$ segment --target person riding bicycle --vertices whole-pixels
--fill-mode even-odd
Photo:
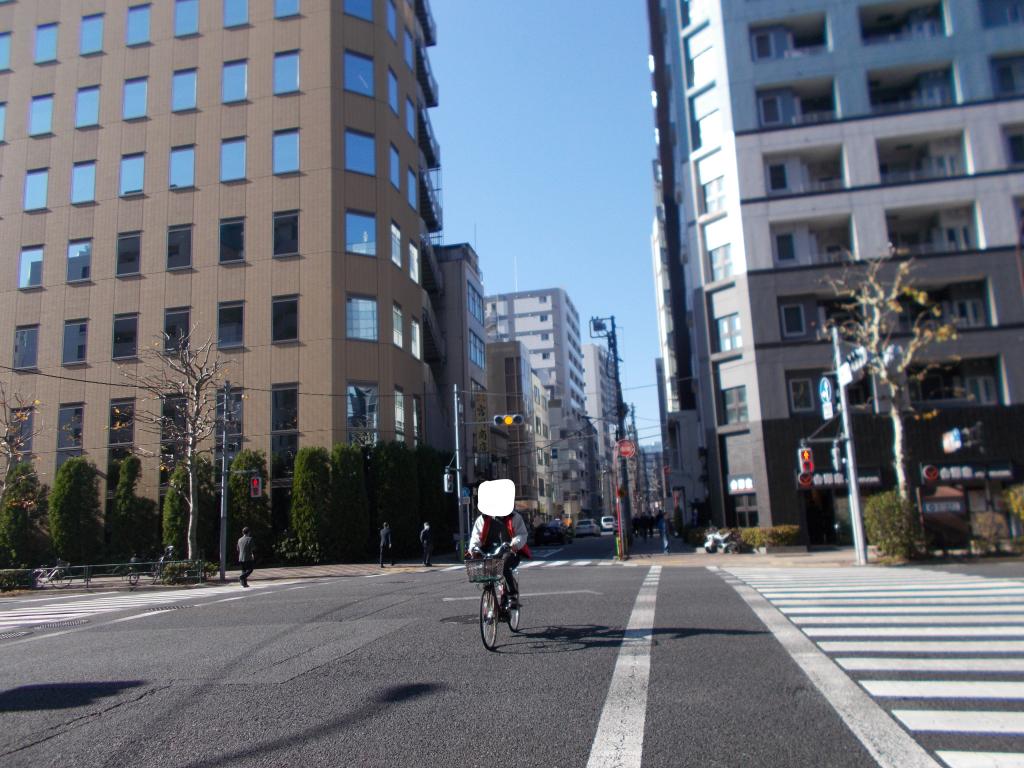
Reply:
[[[503,544],[507,544],[511,552],[504,565],[504,576],[508,589],[511,607],[518,607],[518,585],[512,571],[519,565],[521,557],[532,558],[527,542],[528,531],[520,514],[514,510],[515,486],[512,480],[503,479],[483,482],[478,488],[477,507],[481,514],[474,523],[469,545],[470,556],[477,556],[493,550]]]

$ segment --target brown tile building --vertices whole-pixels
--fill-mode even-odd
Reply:
[[[122,371],[140,367],[139,350],[189,326],[195,338],[215,338],[233,384],[243,392],[242,446],[277,454],[275,486],[288,486],[289,459],[298,445],[331,445],[367,431],[379,440],[418,440],[437,402],[434,367],[442,365],[444,344],[431,314],[429,288],[438,284],[431,242],[442,224],[433,178],[440,159],[426,110],[438,101],[425,52],[436,36],[426,0],[19,0],[0,3],[0,260],[0,378],[10,391],[39,400],[32,451],[44,481],[51,482],[59,456],[86,453],[103,471],[112,442],[129,441],[155,452],[157,438],[140,430],[109,430],[115,402],[142,396],[124,383]],[[144,464],[146,490],[155,496],[159,469],[154,458]]]

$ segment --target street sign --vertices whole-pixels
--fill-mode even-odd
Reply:
[[[843,362],[839,367],[837,374],[838,384],[843,387],[853,382],[853,370],[848,362]]]
[[[963,444],[962,435],[960,428],[955,428],[942,434],[942,444],[944,453],[949,454],[954,453],[962,448]]]
[[[819,381],[819,385],[818,390],[821,403],[823,419],[830,420],[834,417],[833,396],[833,389],[831,381],[827,376],[823,376]]]
[[[636,444],[631,440],[627,439],[618,440],[618,452],[621,458],[631,458],[636,455]]]

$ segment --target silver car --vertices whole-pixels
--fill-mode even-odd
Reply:
[[[577,537],[588,536],[599,536],[601,532],[597,523],[592,519],[579,519],[575,526],[575,534]]]

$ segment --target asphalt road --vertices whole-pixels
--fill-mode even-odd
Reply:
[[[35,629],[0,639],[0,766],[21,766],[488,766],[604,766],[616,748],[623,766],[873,766],[876,761],[723,571],[611,564],[608,537],[540,551],[540,561],[519,572],[524,609],[520,634],[500,628],[496,653],[481,646],[478,623],[479,590],[460,571],[437,568],[425,572],[259,584],[256,588],[208,587],[162,595],[138,593],[6,601],[0,607],[9,629],[29,610],[39,617],[70,602],[82,624]],[[653,616],[653,627],[642,627],[645,615]]]

